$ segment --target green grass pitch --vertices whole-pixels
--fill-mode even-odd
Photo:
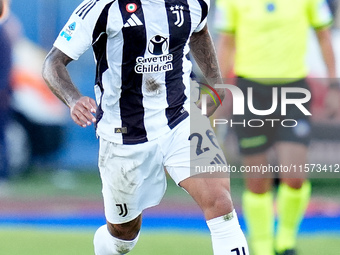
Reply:
[[[7,255],[35,255],[39,254],[50,255],[94,255],[92,241],[94,231],[56,229],[16,228],[4,227],[0,229],[0,254]],[[128,254],[135,255],[171,255],[175,254],[180,255],[184,254],[193,255],[191,254],[199,255],[212,254],[210,237],[208,233],[178,232],[174,231],[170,232],[164,231],[144,231],[141,236],[139,241],[134,250]],[[340,235],[314,235],[308,236],[304,235],[299,238],[298,244],[299,255],[318,255],[322,254],[333,255],[338,255],[340,248]]]

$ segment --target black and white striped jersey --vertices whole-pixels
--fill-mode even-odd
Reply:
[[[74,12],[53,45],[73,59],[78,59],[92,44],[96,65],[96,82],[95,89],[96,99],[99,106],[97,114],[97,134],[105,139],[116,143],[131,144],[142,143],[156,138],[173,128],[189,115],[190,85],[190,74],[192,66],[188,58],[189,49],[188,45],[191,34],[199,31],[204,27],[209,7],[209,0],[86,0]]]

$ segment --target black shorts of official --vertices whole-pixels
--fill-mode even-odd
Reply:
[[[237,80],[237,85],[243,92],[245,100],[244,115],[233,115],[232,119],[234,123],[245,123],[245,125],[241,124],[232,125],[238,138],[240,153],[244,155],[249,155],[261,153],[265,151],[277,142],[294,142],[308,146],[310,140],[311,126],[309,116],[306,116],[295,104],[287,104],[286,116],[281,114],[281,89],[283,86],[290,87],[310,89],[305,79],[300,80],[282,85],[265,85],[239,77]],[[264,116],[254,115],[249,109],[247,104],[248,92],[249,87],[253,88],[253,105],[256,110],[267,110],[271,108],[273,101],[273,96],[272,87],[278,87],[278,102],[276,110],[272,114]],[[287,93],[287,99],[302,98],[306,96],[301,93]],[[302,105],[310,112],[310,101]],[[295,120],[295,122],[288,120]],[[262,126],[260,127],[253,127],[255,126]],[[290,127],[295,125],[295,127]]]

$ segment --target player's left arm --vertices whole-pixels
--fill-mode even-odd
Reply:
[[[191,52],[196,62],[210,86],[215,86],[215,84],[223,84],[223,83],[215,49],[211,36],[208,29],[206,24],[203,29],[198,32],[193,33],[190,39],[190,44]],[[213,94],[217,103],[217,106],[212,98],[208,97],[207,102],[207,116],[211,116],[215,111],[219,105],[219,101],[217,95]],[[225,93],[224,89],[216,89],[222,101],[224,100]]]

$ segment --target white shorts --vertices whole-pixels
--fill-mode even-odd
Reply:
[[[164,166],[174,181],[178,184],[183,180],[199,173],[195,170],[195,166],[199,166],[215,164],[216,160],[216,155],[218,155],[218,161],[222,161],[226,162],[222,151],[218,146],[211,128],[209,120],[197,111],[193,122],[193,116],[184,120],[173,129],[161,137],[145,143],[133,145],[125,145],[113,143],[100,138],[99,160],[98,164],[102,181],[102,191],[104,200],[105,214],[106,218],[110,223],[119,224],[128,222],[136,218],[145,209],[159,204],[166,190],[166,175],[164,170]]]

